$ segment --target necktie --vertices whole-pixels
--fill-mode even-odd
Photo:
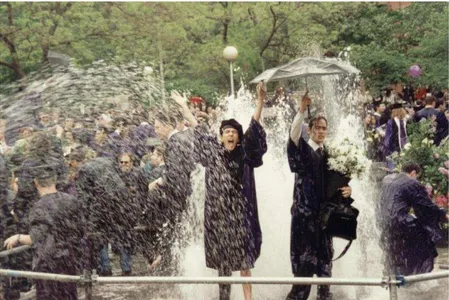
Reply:
[[[321,158],[323,155],[323,151],[324,153],[323,148],[324,147],[319,147],[316,151],[320,156]]]

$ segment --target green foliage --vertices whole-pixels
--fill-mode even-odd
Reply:
[[[352,46],[350,59],[362,72],[368,87],[375,93],[386,84],[396,81],[409,82],[407,71],[412,64],[418,63],[423,68],[423,74],[415,83],[432,84],[441,88],[447,87],[448,35],[448,3],[413,3],[407,8],[395,11],[390,11],[385,3],[353,2],[322,2],[312,3],[290,2],[193,2],[75,2],[71,3],[19,2],[0,3],[0,34],[7,38],[0,41],[0,82],[10,82],[40,68],[47,62],[49,49],[72,57],[80,67],[98,60],[126,63],[136,60],[148,61],[156,68],[163,62],[165,81],[170,85],[166,88],[180,88],[195,91],[214,103],[216,93],[226,93],[229,89],[229,66],[222,56],[223,47],[233,44],[240,52],[235,64],[236,71],[235,84],[237,89],[241,80],[247,82],[266,69],[285,63],[297,57],[323,54],[330,50],[337,54],[347,46]]]
[[[410,124],[408,127],[409,135],[409,145],[406,146],[406,150],[401,153],[397,158],[397,169],[400,170],[402,165],[406,162],[414,162],[419,164],[422,169],[422,173],[419,179],[425,184],[430,184],[433,188],[435,195],[447,193],[448,187],[448,181],[446,177],[438,171],[438,168],[444,167],[444,162],[449,160],[448,149],[449,143],[447,139],[438,146],[434,145],[433,141],[435,129],[435,124],[434,120],[428,120]]]

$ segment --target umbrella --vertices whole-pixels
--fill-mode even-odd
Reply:
[[[284,65],[266,70],[251,81],[250,83],[257,83],[263,80],[264,82],[275,81],[298,78],[306,78],[306,90],[307,88],[307,77],[312,76],[324,76],[344,74],[357,74],[361,72],[358,69],[334,58],[328,59],[320,59],[309,57],[305,58],[299,58]],[[310,118],[310,109],[308,106],[308,114]]]
[[[334,59],[320,59],[308,57],[309,58],[299,58],[284,65],[266,70],[251,81],[250,83],[257,83],[263,80],[266,82],[305,77],[314,76],[323,76],[343,74],[358,74],[360,71],[354,67],[341,61]]]

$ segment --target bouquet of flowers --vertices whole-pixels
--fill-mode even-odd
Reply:
[[[349,138],[345,138],[339,145],[332,145],[328,147],[329,158],[328,161],[328,165],[330,169],[341,173],[350,178],[360,178],[361,176],[366,170],[367,165],[371,162],[366,158],[364,151],[360,146],[353,142]]]
[[[329,171],[327,175],[327,194],[328,198],[332,198],[337,193],[339,188],[346,186],[352,178],[361,178],[362,176],[369,166],[371,162],[366,156],[364,147],[363,136],[363,132],[359,131],[360,127],[357,119],[351,116],[346,117],[348,118],[342,119],[337,129],[338,134],[333,138],[327,146],[328,160],[327,162]]]

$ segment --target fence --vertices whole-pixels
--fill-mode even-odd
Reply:
[[[86,299],[90,300],[93,299],[93,286],[99,284],[245,284],[306,285],[331,285],[354,286],[377,286],[389,289],[390,300],[398,300],[398,288],[412,283],[445,278],[449,278],[449,271],[442,271],[431,273],[408,276],[394,275],[378,279],[379,278],[310,278],[296,277],[292,278],[278,277],[183,277],[154,277],[150,276],[110,277],[101,277],[97,275],[95,269],[92,274],[87,270],[80,276],[65,275],[26,271],[21,271],[0,269],[0,276],[9,277],[16,277],[66,282],[75,282],[84,286],[86,293]],[[30,247],[18,247],[12,250],[0,252],[0,257],[2,257],[27,250]]]

